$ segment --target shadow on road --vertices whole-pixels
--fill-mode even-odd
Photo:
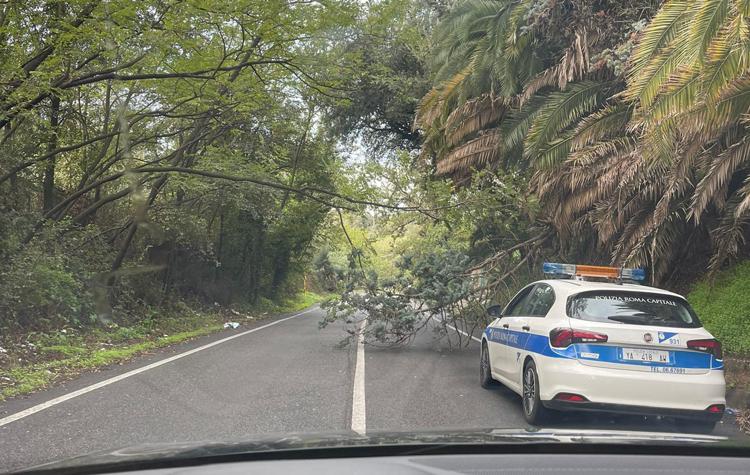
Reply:
[[[672,418],[651,416],[625,415],[589,412],[555,412],[551,413],[549,421],[545,424],[546,428],[597,430],[617,430],[659,432],[670,432],[679,433],[683,431]],[[520,415],[522,408],[520,396],[504,386],[501,385],[490,390],[501,402],[515,406]],[[725,415],[723,420],[718,424],[712,434],[736,437],[743,435],[736,425],[733,416]]]

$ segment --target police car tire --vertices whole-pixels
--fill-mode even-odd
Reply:
[[[480,361],[480,384],[483,388],[488,389],[496,387],[498,383],[492,378],[487,345],[486,342],[482,342]]]
[[[708,434],[712,433],[718,421],[691,420],[689,419],[676,419],[676,426],[683,432],[687,433],[704,434]]]
[[[529,361],[524,367],[522,379],[522,410],[525,420],[530,424],[539,425],[547,421],[549,414],[549,410],[544,407],[540,399],[540,392],[539,379],[534,361]],[[529,389],[533,392],[533,403],[531,411],[527,411],[527,405],[524,400],[524,393]],[[528,388],[527,389],[527,372],[531,372],[533,379],[533,388]]]

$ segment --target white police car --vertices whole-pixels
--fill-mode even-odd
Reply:
[[[488,388],[497,380],[522,396],[523,415],[529,423],[540,424],[550,410],[586,410],[653,415],[674,416],[686,431],[710,432],[723,415],[725,407],[725,383],[720,343],[702,327],[693,310],[682,296],[665,290],[624,282],[645,280],[643,269],[620,269],[607,267],[544,263],[544,272],[558,278],[535,282],[522,289],[503,310],[498,306],[489,307],[488,313],[495,318],[483,333],[480,360],[481,385]]]

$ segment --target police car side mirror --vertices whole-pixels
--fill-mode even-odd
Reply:
[[[488,316],[494,318],[498,318],[502,317],[502,307],[499,305],[495,304],[488,307],[486,310]]]

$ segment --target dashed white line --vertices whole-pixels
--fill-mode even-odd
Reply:
[[[365,393],[365,361],[364,338],[364,331],[367,319],[363,319],[360,325],[357,343],[352,402],[351,425],[351,430],[363,436],[366,432],[366,416]]]
[[[248,330],[199,347],[136,369],[69,393],[58,397],[11,415],[4,418],[0,419],[0,427],[29,416],[74,398],[85,394],[144,372],[218,345],[254,332],[256,332],[291,319],[301,316],[314,310],[315,309],[309,309],[304,311],[259,327]]]

